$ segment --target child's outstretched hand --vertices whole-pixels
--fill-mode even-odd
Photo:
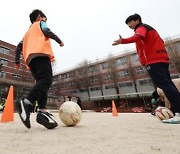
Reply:
[[[20,69],[20,64],[16,64],[16,69]]]
[[[61,40],[60,46],[63,47],[64,45],[64,44]]]
[[[114,41],[114,43],[112,45],[114,46],[122,43],[122,39],[121,35],[119,35],[119,39]]]

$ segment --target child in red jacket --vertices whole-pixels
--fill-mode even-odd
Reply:
[[[119,35],[119,39],[114,41],[113,46],[120,44],[135,43],[136,45],[137,53],[139,57],[141,64],[146,67],[147,70],[151,78],[155,85],[163,90],[166,96],[171,103],[173,112],[176,114],[173,118],[167,120],[163,120],[164,123],[176,124],[180,124],[180,94],[171,79],[170,74],[168,69],[169,65],[169,57],[167,52],[163,41],[156,30],[150,26],[146,24],[143,24],[141,18],[139,14],[133,14],[135,15],[130,15],[126,20],[125,22],[129,27],[135,31],[135,32],[134,36],[125,39],[120,36]]]

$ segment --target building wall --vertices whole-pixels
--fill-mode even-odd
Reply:
[[[119,72],[120,76],[117,80],[117,82],[120,94],[125,94],[134,93],[136,92],[134,86],[132,82],[132,77],[125,74],[127,69],[127,71],[131,69],[132,72],[134,72],[134,76],[137,86],[138,93],[139,92],[150,92],[154,91],[154,87],[152,81],[151,81],[149,76],[140,63],[137,55],[135,49],[134,51],[130,51],[125,53],[113,56],[112,58],[116,60],[117,67],[116,68],[116,72]],[[76,83],[74,75],[73,77],[73,72],[77,73],[80,68],[80,66],[73,69],[70,69],[55,75],[54,76],[55,83],[54,81],[52,86],[58,86],[59,88],[55,90],[51,90],[51,94],[56,93],[57,96],[58,94],[59,93],[63,93],[76,95],[83,98],[88,99],[88,95],[87,91],[82,90],[86,87],[81,87],[81,92],[78,87],[74,85],[72,87],[71,83],[75,81]],[[92,78],[103,76],[105,76],[108,71],[106,64],[109,60],[109,56],[108,58],[94,62],[88,64],[89,70],[90,70],[89,77]],[[115,89],[110,86],[114,84],[112,80],[104,80],[102,81],[103,93],[105,95],[115,95],[117,94]],[[180,50],[180,37],[176,38],[174,38],[170,41],[172,45],[169,45],[169,42],[166,42],[166,47],[168,52],[172,51],[172,47],[173,45],[173,49],[179,56]],[[90,97],[93,97],[102,96],[100,89],[100,83],[98,82],[94,82],[89,85],[90,95]],[[179,71],[177,69],[173,63],[171,59],[170,71],[172,78],[176,78],[180,77]],[[124,58],[129,59],[130,59],[130,61],[131,65],[127,66],[127,61],[125,64]],[[87,79],[80,78],[81,82],[82,82]],[[128,85],[131,81],[132,85]],[[131,68],[129,67],[132,66]]]
[[[15,98],[21,97],[22,95],[26,95],[31,88],[35,82],[31,74],[27,69],[22,58],[21,59],[21,70],[16,69],[14,61],[15,57],[15,50],[16,46],[0,40],[0,58],[3,63],[2,71],[0,73],[0,98],[7,96],[8,89],[11,85],[15,85]],[[149,76],[144,72],[143,68],[139,62],[138,57],[135,50],[133,51],[129,51],[125,53],[112,56],[117,62],[116,72],[119,72],[119,76],[120,76],[117,80],[120,95],[121,94],[125,94],[134,93],[135,91],[133,84],[129,85],[130,82],[132,82],[132,78],[130,76],[126,76],[126,72],[122,72],[125,70],[130,70],[124,60],[125,57],[130,59],[133,67],[132,68],[135,73],[134,76],[136,81],[138,92],[150,92],[154,90],[154,88],[151,82],[149,82]],[[70,95],[74,97],[79,97],[87,99],[89,97],[85,87],[81,87],[81,90],[76,86],[74,77],[73,72],[77,72],[80,66],[54,75],[54,81],[49,92],[49,94],[57,97],[65,95],[67,96]],[[112,80],[105,80],[103,76],[109,77],[105,75],[109,72],[108,71],[106,64],[108,60],[108,56],[107,58],[94,62],[88,63],[88,70],[90,71],[89,76],[94,81],[89,85],[90,97],[96,97],[101,96],[100,83],[95,80],[97,78],[103,79],[102,81],[103,95],[116,95],[116,90],[110,86],[113,85]],[[167,41],[165,42],[168,51],[172,50],[177,52],[177,56],[180,55],[180,37],[177,37],[170,40],[171,44],[170,46]],[[179,72],[173,65],[170,65],[170,72],[173,78],[180,77]],[[81,78],[80,81],[81,82],[85,81],[86,79]],[[140,70],[137,72],[140,74],[137,74],[136,70]]]
[[[30,72],[30,71],[27,70],[23,60],[21,57],[21,63],[20,67],[22,67],[18,70],[15,66],[15,50],[16,46],[0,40],[0,61],[3,65],[0,74],[0,99],[7,96],[8,90],[11,85],[12,85],[16,88],[14,88],[15,92],[15,99],[18,97],[22,97],[22,95],[25,95],[34,84],[34,80]]]

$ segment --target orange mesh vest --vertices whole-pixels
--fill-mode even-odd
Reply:
[[[31,54],[42,54],[46,55],[51,59],[49,60],[54,61],[54,54],[53,54],[49,38],[45,37],[40,27],[40,22],[34,22],[26,33],[23,39],[23,55],[27,68],[28,66],[28,59]]]

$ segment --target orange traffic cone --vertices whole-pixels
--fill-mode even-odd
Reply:
[[[114,100],[112,100],[112,116],[118,116],[118,114]]]
[[[2,122],[7,122],[14,121],[14,98],[13,93],[14,89],[13,86],[10,86],[9,92],[7,97],[7,101],[6,101],[4,109],[2,114],[1,121]]]

